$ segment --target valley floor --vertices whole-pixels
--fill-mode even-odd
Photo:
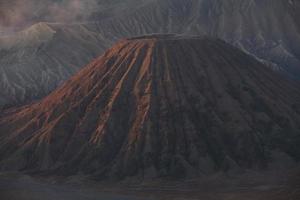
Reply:
[[[241,178],[234,177],[226,178],[222,175],[215,176],[200,182],[194,180],[181,182],[177,182],[170,184],[161,184],[165,186],[160,187],[154,186],[158,183],[151,183],[143,186],[133,185],[129,187],[122,183],[117,187],[109,187],[89,182],[88,184],[78,181],[74,181],[76,178],[71,181],[63,182],[64,183],[51,180],[43,180],[15,173],[0,173],[0,199],[3,200],[203,200],[292,200],[300,200],[300,187],[299,182],[291,181],[285,176],[280,177],[275,180],[269,176],[250,174],[245,175]]]

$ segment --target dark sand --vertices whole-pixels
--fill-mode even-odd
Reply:
[[[216,175],[201,181],[193,180],[180,181],[169,183],[159,182],[143,184],[143,186],[136,184],[119,184],[115,187],[105,186],[92,182],[88,182],[75,178],[63,182],[59,181],[54,181],[55,179],[48,180],[34,178],[24,175],[13,173],[2,173],[0,176],[0,200],[199,200],[277,200],[300,200],[300,187],[296,173],[294,174],[282,174],[275,177],[270,174],[261,174],[251,173],[238,176]]]

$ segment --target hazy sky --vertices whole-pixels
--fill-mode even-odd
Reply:
[[[83,20],[89,16],[97,7],[96,0],[0,0],[0,27],[6,27],[19,26],[36,21],[40,20],[55,21],[78,21]]]

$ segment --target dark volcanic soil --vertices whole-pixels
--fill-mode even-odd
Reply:
[[[278,171],[276,175],[273,173],[266,173],[248,172],[237,176],[233,175],[218,174],[210,177],[203,177],[199,180],[195,179],[190,180],[171,182],[173,183],[163,181],[159,182],[136,184],[131,184],[120,183],[114,186],[110,186],[106,184],[92,182],[87,180],[83,181],[78,177],[73,177],[63,181],[55,181],[55,178],[41,179],[15,173],[4,173],[0,174],[0,197],[4,200],[100,200],[200,200],[266,200],[298,200],[300,196],[300,184],[299,179],[296,181],[294,176],[300,175],[294,172]]]
[[[70,175],[80,172],[101,179],[119,180],[128,177],[134,177],[138,179],[167,178],[171,177],[175,179],[197,177],[208,174],[231,171],[237,172],[247,169],[266,169],[292,167],[300,158],[300,88],[298,83],[289,82],[253,58],[230,45],[218,39],[203,37],[193,37],[169,35],[154,35],[122,40],[47,97],[37,103],[2,113],[0,120],[0,165],[2,169]]]

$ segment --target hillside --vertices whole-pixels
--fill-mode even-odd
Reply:
[[[24,107],[5,111],[0,118],[0,163],[1,169],[19,170],[27,172],[38,172],[43,171],[68,175],[81,172],[103,179],[121,179],[132,176],[144,179],[151,178],[171,177],[175,178],[194,177],[224,171],[237,171],[245,169],[268,169],[279,167],[291,167],[299,161],[300,123],[300,93],[298,83],[290,82],[253,58],[221,40],[207,37],[166,35],[150,35],[122,40],[48,96],[40,101]]]
[[[300,51],[299,0],[237,0],[233,1],[211,0],[144,0],[108,1],[104,0],[96,1],[83,1],[87,3],[97,2],[97,6],[76,10],[66,11],[81,15],[76,18],[65,21],[50,15],[45,9],[54,2],[45,0],[44,3],[32,3],[40,13],[35,13],[35,18],[28,20],[32,23],[42,21],[60,23],[42,23],[44,27],[49,26],[50,33],[45,33],[45,29],[35,29],[42,24],[36,24],[20,33],[10,34],[9,39],[0,35],[0,68],[2,76],[0,80],[1,96],[0,105],[15,104],[23,104],[42,97],[46,95],[91,60],[99,55],[121,38],[153,33],[173,33],[191,35],[206,35],[220,38],[253,56],[273,69],[294,79],[300,79]],[[46,36],[52,35],[41,42],[39,37],[34,35]],[[33,37],[28,37],[28,34],[23,34],[33,29]],[[11,43],[8,49],[6,39]]]
[[[43,97],[48,94],[65,80],[78,71],[83,66],[97,56],[108,46],[99,34],[89,31],[82,25],[67,25],[43,23],[38,23],[20,32],[0,37],[0,105],[14,105],[31,101],[35,99]]]

